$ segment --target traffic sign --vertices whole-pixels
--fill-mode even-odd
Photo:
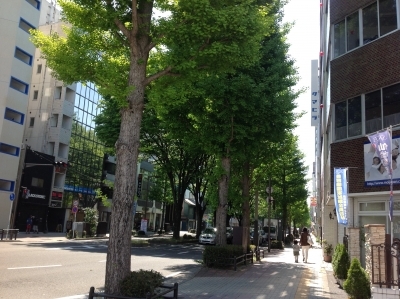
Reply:
[[[75,213],[76,214],[78,210],[78,208],[79,207],[75,206],[72,208],[72,213]]]
[[[78,200],[74,200],[73,202],[73,206],[76,207],[78,206],[79,202]]]
[[[12,202],[15,198],[15,194],[13,193],[11,193],[9,197]]]

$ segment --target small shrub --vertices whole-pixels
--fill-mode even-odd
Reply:
[[[83,231],[82,234],[82,238],[86,238],[86,231]]]
[[[90,228],[89,229],[88,234],[89,236],[93,236],[96,234],[96,230],[98,223],[98,213],[97,209],[93,208],[85,208],[83,209],[84,213],[84,222],[88,223]]]
[[[350,264],[350,258],[344,245],[345,244],[338,244],[335,248],[332,260],[332,265],[334,273],[338,279],[345,279],[347,278],[347,274]]]
[[[146,232],[142,230],[138,230],[140,231],[137,231],[137,236],[146,236]]]
[[[206,246],[203,252],[203,264],[207,266],[207,267],[218,266],[223,266],[223,261],[227,258],[231,258],[243,255],[243,247],[239,245],[227,245],[223,246]]]
[[[271,241],[271,249],[284,249],[283,243],[282,241],[278,241],[274,240],[275,241]]]
[[[362,268],[360,263],[358,259],[354,258],[351,263],[350,267],[347,274],[347,278],[343,286],[344,289],[351,299],[367,299],[371,298],[370,282],[368,275],[364,269]]]
[[[122,295],[124,296],[140,298],[146,298],[146,294],[149,292],[151,295],[155,294],[157,288],[161,286],[164,279],[160,272],[149,270],[151,271],[141,269],[138,271],[133,271],[126,277],[122,281],[120,286]]]
[[[72,230],[68,230],[66,237],[69,239],[73,238],[72,237]]]

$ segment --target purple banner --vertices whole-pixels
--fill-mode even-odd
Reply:
[[[378,170],[382,174],[387,174],[387,175],[391,173],[392,165],[392,143],[391,136],[390,132],[388,130],[368,136],[369,141],[370,139],[371,144],[375,150],[376,156],[374,156],[372,164],[374,169]]]

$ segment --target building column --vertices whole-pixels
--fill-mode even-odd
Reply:
[[[385,224],[370,224],[365,226],[365,259],[366,269],[365,269],[369,276],[371,283],[373,280],[373,276],[378,280],[380,270],[380,276],[382,281],[386,280],[385,268],[386,269],[385,251],[384,247],[375,247],[372,249],[371,245],[385,244]]]

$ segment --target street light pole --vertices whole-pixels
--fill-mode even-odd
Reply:
[[[269,177],[269,187],[267,187],[267,196],[268,214],[268,252],[270,252],[271,244],[270,229],[271,223],[270,225],[271,219],[271,206],[272,192],[271,181],[271,177]]]

